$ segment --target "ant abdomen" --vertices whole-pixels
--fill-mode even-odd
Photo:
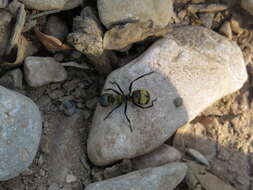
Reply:
[[[148,91],[143,89],[139,89],[141,90],[136,90],[132,92],[132,99],[134,100],[132,100],[135,104],[144,105],[148,104],[150,101],[150,95]]]

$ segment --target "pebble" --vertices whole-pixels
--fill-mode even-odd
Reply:
[[[72,1],[66,0],[42,0],[44,1],[38,0],[20,0],[21,2],[25,4],[26,8],[37,10],[45,11],[48,10],[67,10],[75,8],[82,4],[84,0],[70,0]]]
[[[38,149],[41,133],[42,124],[42,120],[40,112],[38,108],[32,101],[32,100],[16,92],[12,91],[0,86],[0,119],[1,123],[0,130],[0,181],[7,180],[17,176],[26,169],[32,162]]]
[[[171,162],[179,161],[181,159],[181,155],[179,151],[173,147],[170,146],[166,144],[163,144],[152,152],[139,157],[133,159],[133,164],[135,169],[142,169],[150,167],[155,167],[163,165],[168,163]]]
[[[47,34],[55,37],[62,41],[63,41],[69,32],[67,24],[61,19],[58,17],[53,15],[51,16],[50,16],[46,24],[46,26],[44,32]]]
[[[82,10],[80,16],[75,17],[73,23],[73,32],[68,35],[68,42],[74,46],[77,50],[85,54],[89,54],[91,55],[98,56],[102,54],[103,52],[103,33],[102,28],[98,20],[94,14],[91,8],[87,7]]]
[[[208,168],[209,166],[209,162],[199,151],[192,149],[188,148],[190,149],[187,149],[187,153],[191,155],[191,156],[201,163],[207,166]]]
[[[158,167],[157,167],[140,170],[117,177],[106,180],[88,185],[84,190],[106,190],[110,189],[112,190],[116,189],[125,190],[138,190],[142,189],[149,190],[163,190],[168,189],[172,190],[184,179],[187,170],[187,166],[183,163],[173,163]]]
[[[144,21],[152,20],[154,24],[161,27],[165,27],[170,21],[174,13],[173,10],[173,2],[170,0],[144,0],[146,1],[140,0],[98,0],[97,5],[101,22],[108,28],[109,28],[113,25],[132,22],[137,21],[143,22]]]
[[[202,23],[205,27],[210,28],[212,27],[214,17],[214,13],[200,13],[199,16]]]
[[[62,103],[60,109],[65,115],[69,116],[73,115],[76,111],[76,104],[75,106],[74,102],[70,101],[65,101],[63,102]]]
[[[241,4],[242,8],[244,8],[249,14],[253,15],[253,1],[251,0],[241,0]]]
[[[24,65],[24,71],[26,82],[32,87],[38,87],[55,82],[61,82],[67,79],[67,73],[66,71],[61,64],[54,59],[50,57],[40,57],[28,56],[30,57],[26,57]]]
[[[219,30],[220,33],[224,35],[229,39],[232,40],[232,31],[231,27],[230,22],[226,21],[227,22],[224,22],[221,26]]]
[[[23,74],[21,70],[19,69],[15,69],[10,71],[9,71],[4,75],[0,78],[0,85],[1,85],[7,88],[12,89],[22,89],[23,87]]]
[[[70,174],[66,176],[66,183],[72,183],[77,181],[77,177],[73,175]]]
[[[93,120],[88,140],[88,155],[91,161],[97,165],[107,165],[122,159],[136,157],[152,151],[164,143],[180,127],[193,119],[200,113],[210,105],[224,96],[240,89],[247,79],[247,74],[243,57],[241,50],[236,43],[206,28],[197,26],[181,26],[173,30],[170,34],[154,43],[145,53],[125,66],[112,72],[108,77],[105,84],[104,89],[109,88],[117,89],[117,87],[109,82],[113,81],[117,81],[125,93],[127,92],[130,82],[141,75],[154,71],[154,73],[139,80],[134,83],[133,89],[146,89],[150,94],[151,99],[157,99],[152,108],[143,110],[129,103],[127,113],[133,127],[132,133],[128,122],[124,114],[123,106],[114,112],[104,121],[105,116],[111,111],[112,107],[106,108],[98,105],[94,114]],[[182,98],[183,102],[182,106],[176,107],[173,102],[178,97]],[[96,138],[99,136],[103,138]]]

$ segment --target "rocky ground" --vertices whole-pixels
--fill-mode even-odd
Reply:
[[[22,122],[29,127],[18,134],[32,140],[27,144],[32,143],[30,157],[35,157],[31,165],[28,160],[20,169],[18,161],[15,165],[14,172],[9,176],[4,174],[5,165],[16,159],[16,152],[24,141],[17,138],[14,151],[9,151],[12,146],[0,150],[0,190],[76,190],[85,189],[89,190],[100,189],[160,189],[195,190],[199,189],[212,190],[229,189],[248,190],[253,189],[253,176],[252,172],[253,162],[252,145],[253,135],[252,79],[253,73],[252,52],[252,11],[246,0],[241,5],[239,1],[215,0],[186,0],[162,1],[158,5],[159,15],[153,7],[140,4],[136,6],[132,0],[126,1],[130,12],[137,15],[138,21],[124,18],[126,4],[119,1],[117,6],[111,6],[112,0],[107,0],[108,5],[102,0],[76,0],[71,3],[63,0],[47,1],[39,1],[25,0],[15,1],[1,0],[0,5],[0,35],[1,85],[30,98],[38,107],[42,116],[42,128],[35,131],[29,124],[39,121],[36,108],[30,112],[23,109],[19,110],[23,115],[13,116],[15,122],[23,128]],[[153,60],[155,71],[172,70],[162,76],[150,76],[152,82],[143,81],[139,84],[149,91],[152,97],[158,98],[154,112],[129,108],[128,113],[135,127],[132,133],[122,111],[115,111],[111,117],[104,121],[104,116],[109,110],[97,106],[99,97],[104,86],[111,88],[109,81],[116,79],[127,90],[129,82],[142,71],[149,72],[150,66],[142,63],[148,60]],[[183,62],[192,63],[197,62],[198,71],[185,64],[186,72],[192,81],[183,75],[177,78],[181,66]],[[27,100],[22,96],[15,103],[11,101],[12,94],[7,94],[5,98],[0,100],[8,102],[3,106],[20,105]],[[5,130],[10,124],[3,117],[9,117],[13,112],[5,112],[0,118]],[[197,27],[202,26],[206,29],[176,29],[180,25]],[[162,67],[163,62],[177,61],[170,67]],[[167,76],[173,76],[169,84],[164,82]],[[220,56],[225,67],[218,66]],[[201,77],[196,80],[191,76],[197,73]],[[107,78],[108,74],[119,67],[118,72],[114,72]],[[168,33],[172,36],[160,41]],[[247,69],[248,79],[244,70],[244,64]],[[101,183],[100,187],[93,184],[95,182]],[[2,136],[0,124],[0,146]],[[5,90],[1,87],[0,92],[5,94]],[[132,185],[125,188],[125,182]],[[153,0],[148,0],[148,5],[152,4]],[[137,14],[143,10],[142,17]],[[136,67],[130,67],[134,61]],[[156,168],[144,170],[151,166]],[[32,125],[40,127],[40,123]],[[12,155],[9,158],[2,155]],[[208,72],[214,68],[215,72]],[[5,108],[0,107],[2,113]],[[158,181],[160,186],[154,185]],[[149,128],[149,119],[152,124]],[[34,138],[41,135],[40,139]],[[165,175],[167,180],[162,180]],[[194,84],[194,88],[188,86]],[[243,54],[243,61],[240,48]]]

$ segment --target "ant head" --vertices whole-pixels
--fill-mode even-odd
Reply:
[[[113,95],[108,93],[105,93],[100,96],[98,101],[99,103],[102,107],[106,107],[112,105],[113,104],[115,99]]]
[[[139,90],[137,90],[133,91],[132,96],[131,94],[134,103],[141,105],[145,105],[149,103],[150,99],[150,95],[148,91],[143,89]]]

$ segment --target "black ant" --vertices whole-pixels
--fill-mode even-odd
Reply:
[[[103,91],[111,91],[115,93],[104,93],[100,96],[99,101],[100,105],[103,107],[107,107],[113,105],[117,105],[105,116],[104,120],[108,118],[112,112],[119,108],[123,103],[125,103],[124,112],[124,114],[129,124],[131,132],[133,131],[132,126],[126,112],[127,112],[128,101],[132,102],[134,105],[140,108],[145,109],[153,107],[153,102],[157,101],[155,100],[157,99],[152,100],[150,105],[146,105],[150,102],[150,95],[148,91],[144,89],[140,89],[132,91],[132,87],[134,82],[148,75],[154,74],[153,70],[152,72],[147,73],[140,76],[132,81],[129,86],[129,90],[128,94],[124,94],[124,93],[120,86],[117,82],[111,82],[111,84],[116,85],[119,91],[116,90],[111,88],[106,89]]]

